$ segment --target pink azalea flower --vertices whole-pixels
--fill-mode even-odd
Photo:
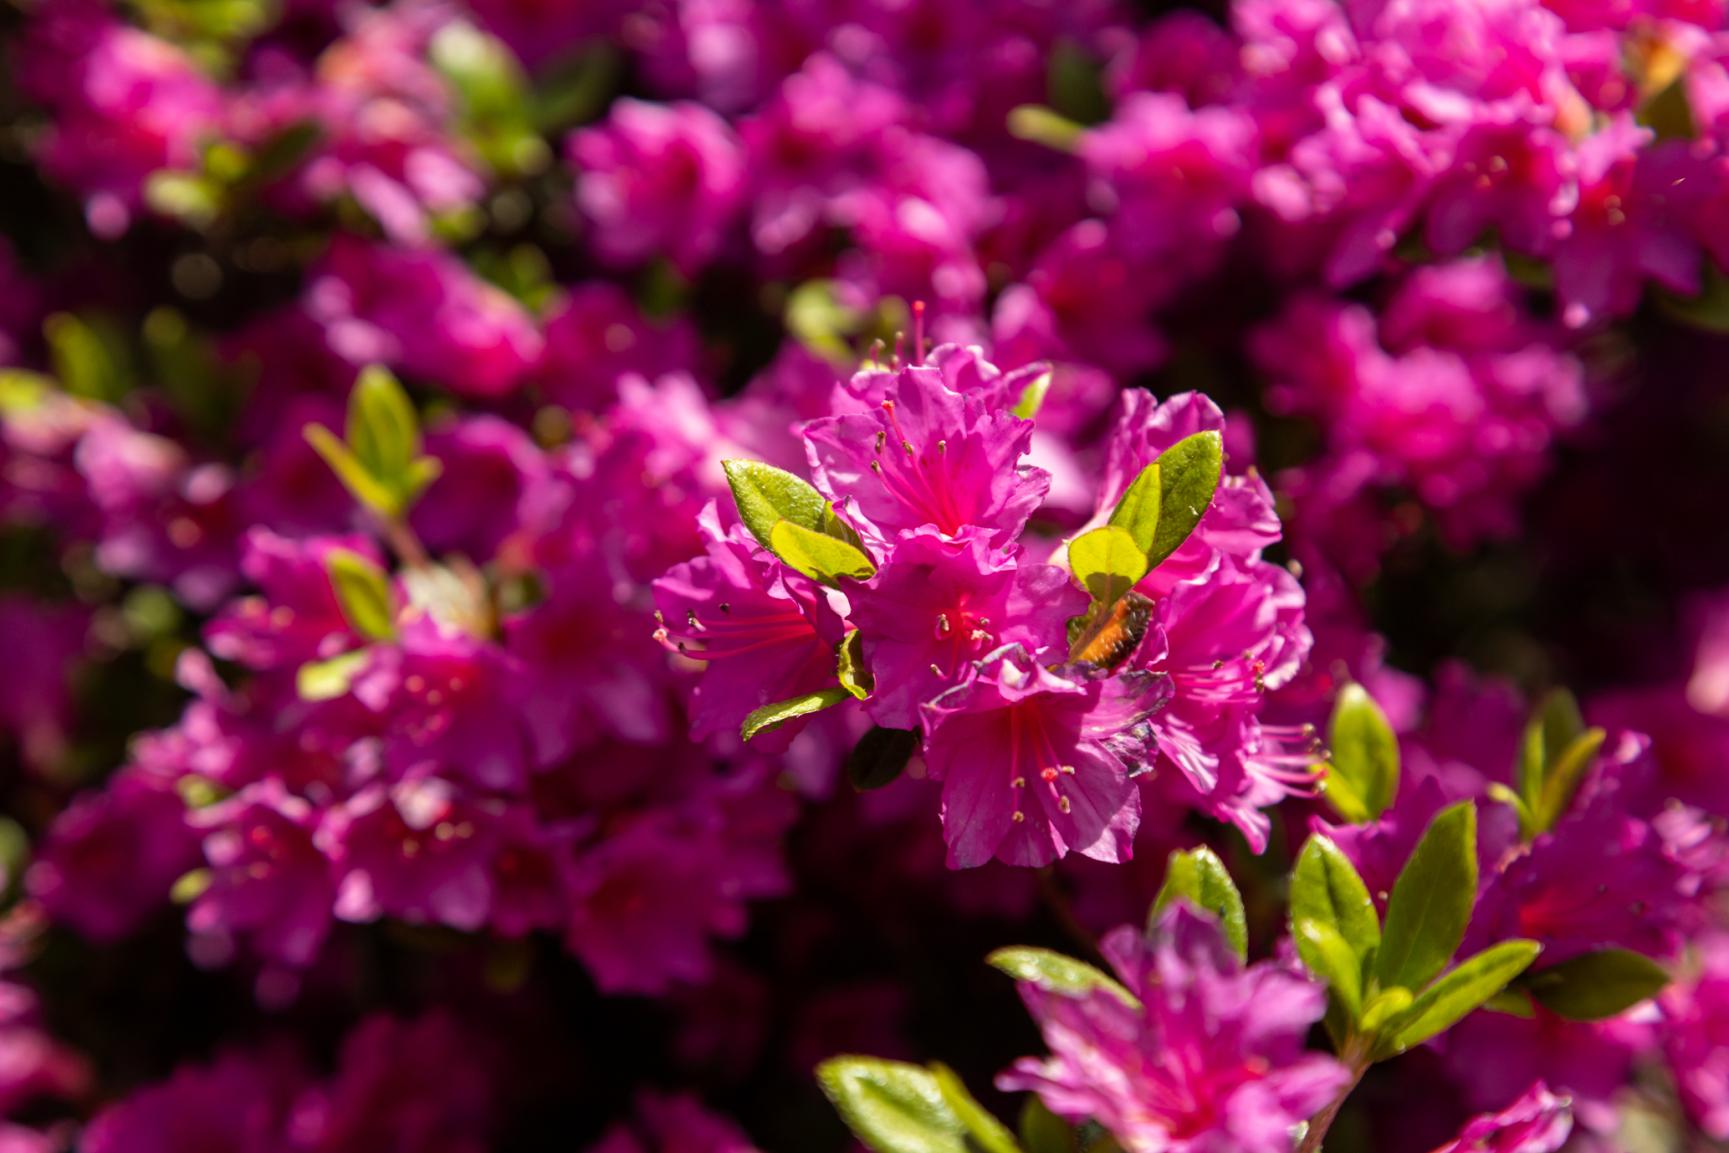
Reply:
[[[1084,681],[1070,680],[1041,666],[1019,645],[1009,645],[978,662],[974,677],[924,705],[925,757],[932,777],[943,782],[942,817],[950,868],[969,868],[996,858],[1011,864],[1040,867],[1073,851],[1103,861],[1127,860],[1139,818],[1139,795],[1131,779],[1148,754],[1145,721],[1160,708],[1170,691],[1167,680],[1146,672]]]
[[[1035,1091],[1054,1113],[1071,1120],[1096,1119],[1130,1153],[1288,1153],[1293,1144],[1291,1131],[1332,1099],[1349,1082],[1350,1072],[1332,1057],[1304,1051],[1304,1037],[1326,1008],[1325,991],[1285,966],[1268,962],[1244,968],[1213,921],[1179,905],[1165,914],[1150,938],[1127,926],[1109,934],[1100,946],[1127,989],[1141,1001],[1133,1006],[1105,988],[1074,997],[1022,982],[1021,996],[1040,1025],[1053,1056],[1022,1059],[996,1082],[1005,1091]]]
[[[994,542],[1016,536],[1049,487],[1048,473],[1019,464],[1030,444],[1033,425],[1002,409],[989,407],[974,394],[957,394],[945,386],[940,369],[921,365],[905,368],[878,411],[815,420],[804,428],[815,484],[838,506],[853,511],[878,540],[891,541],[898,533],[927,525],[951,537],[969,525],[988,529]]]
[[[918,727],[919,706],[964,677],[973,662],[1004,644],[1020,644],[1041,663],[1061,662],[1067,651],[1066,622],[1086,611],[1088,598],[1065,569],[1019,561],[1010,551],[989,549],[983,531],[969,528],[951,540],[926,527],[903,534],[873,581],[852,594],[853,620],[863,639],[863,653],[877,685],[865,709],[878,724],[903,730]]]

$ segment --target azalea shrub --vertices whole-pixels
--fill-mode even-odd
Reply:
[[[0,13],[0,1152],[4,1153],[1640,1153],[1729,1149],[1729,194],[1729,6],[1722,0],[308,0],[17,0]]]

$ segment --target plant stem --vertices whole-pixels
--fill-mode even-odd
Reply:
[[[1334,1099],[1310,1120],[1302,1143],[1296,1153],[1320,1153],[1325,1136],[1340,1112],[1346,1100],[1360,1082],[1370,1063],[1365,1059],[1354,1058],[1354,1054],[1347,1054],[1347,1062],[1352,1072],[1350,1079]]]

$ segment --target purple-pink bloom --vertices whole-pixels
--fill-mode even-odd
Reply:
[[[1100,947],[1137,1005],[1104,988],[1074,996],[1023,982],[1019,990],[1053,1054],[1048,1059],[1024,1058],[997,1079],[1000,1090],[1036,1092],[1053,1113],[1070,1120],[1096,1119],[1129,1153],[1287,1153],[1293,1146],[1292,1129],[1328,1103],[1351,1079],[1350,1071],[1330,1056],[1304,1051],[1305,1035],[1326,1009],[1326,991],[1288,967],[1271,961],[1244,967],[1213,920],[1178,904],[1164,915],[1148,937],[1130,927],[1117,928],[1102,941]]]
[[[100,792],[82,795],[57,816],[26,876],[26,887],[54,919],[98,943],[110,944],[128,935],[166,905],[173,882],[198,864],[197,837],[187,824],[181,797],[158,782],[124,770]]]
[[[718,253],[736,216],[745,179],[745,159],[735,135],[724,119],[695,102],[664,105],[626,98],[615,103],[605,124],[580,130],[569,140],[569,158],[577,173],[576,203],[591,227],[591,240],[603,260],[628,267],[660,256],[686,276],[694,275]]]
[[[707,665],[692,691],[691,734],[699,740],[734,730],[757,708],[834,685],[837,646],[843,638],[844,625],[819,586],[783,566],[759,545],[741,525],[722,532],[716,510],[711,506],[703,512],[702,525],[708,538],[707,555],[675,567],[653,584],[662,642],[681,655]],[[784,734],[795,729],[796,721],[778,730]]]
[[[1697,971],[1672,986],[1660,1000],[1664,1023],[1663,1042],[1665,1055],[1686,1112],[1707,1135],[1716,1140],[1729,1140],[1729,939],[1717,933],[1704,939],[1698,951]]]
[[[1433,1153],[1555,1153],[1566,1141],[1572,1130],[1572,1116],[1569,1099],[1551,1092],[1543,1082],[1537,1081],[1515,1102],[1499,1112],[1474,1117],[1461,1129],[1455,1140],[1437,1149]]]
[[[304,302],[333,351],[353,363],[380,362],[439,384],[458,394],[484,400],[513,393],[542,350],[542,338],[526,310],[501,290],[479,278],[456,257],[442,252],[406,250],[339,237],[312,273]]]
[[[1015,537],[1045,495],[1050,477],[1043,471],[1020,463],[1030,444],[1033,426],[1004,409],[988,405],[977,394],[952,392],[938,367],[914,365],[903,369],[877,411],[822,418],[804,426],[815,485],[839,507],[858,514],[861,529],[869,529],[878,540],[892,541],[898,533],[926,526],[951,537],[970,525],[986,529],[994,543]]]
[[[1107,862],[1129,859],[1141,801],[1131,778],[1150,754],[1146,722],[1162,705],[1170,692],[1167,679],[1143,671],[1099,679],[1073,680],[1040,666],[1020,645],[1008,645],[978,662],[972,678],[922,706],[925,757],[932,777],[943,782],[942,818],[950,868],[970,868],[996,858],[1013,865],[1042,866],[1072,851]]]
[[[864,657],[877,685],[864,708],[877,724],[906,730],[918,727],[920,706],[965,677],[973,662],[1005,644],[1019,644],[1040,663],[1061,662],[1067,650],[1066,622],[1084,612],[1089,600],[1065,569],[1033,563],[987,545],[984,531],[968,528],[952,540],[927,527],[902,534],[872,582],[851,592],[852,621],[860,631]]]

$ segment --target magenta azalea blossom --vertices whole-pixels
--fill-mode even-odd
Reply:
[[[872,583],[852,594],[853,620],[863,638],[863,652],[878,687],[865,706],[876,723],[905,730],[918,726],[919,707],[965,676],[973,662],[1005,644],[1020,644],[1035,660],[1060,661],[1067,651],[1066,623],[1086,610],[1087,598],[1066,571],[1052,566],[1020,563],[1008,552],[990,550],[981,531],[969,528],[952,540],[928,528],[903,534]]]
[[[1145,721],[1161,707],[1170,691],[1166,680],[1148,673],[1133,673],[1101,680],[1072,680],[1039,666],[1022,646],[1011,644],[979,661],[973,678],[923,706],[926,758],[932,777],[943,782],[942,820],[952,868],[974,867],[994,857],[1015,865],[1044,865],[1073,851],[1099,860],[1118,861],[1130,858],[1140,805],[1131,775],[1143,767],[1148,751]]]
[[[1303,1051],[1303,1038],[1325,1010],[1325,990],[1284,967],[1270,962],[1245,967],[1229,947],[1215,922],[1180,905],[1165,914],[1148,938],[1127,926],[1110,933],[1101,946],[1123,984],[1141,1003],[1129,1004],[1115,991],[1099,988],[1075,995],[1021,983],[1021,996],[1039,1023],[1053,1056],[1023,1059],[997,1079],[1004,1091],[1034,1091],[1056,1115],[1076,1120],[1096,1117],[1129,1153],[1285,1153],[1294,1147],[1292,1129],[1326,1104],[1351,1079],[1348,1069],[1328,1056]]]

